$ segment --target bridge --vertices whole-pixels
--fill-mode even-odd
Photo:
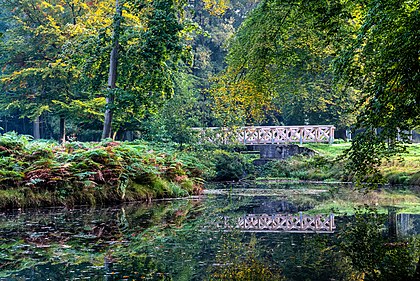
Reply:
[[[222,128],[218,127],[198,128],[192,128],[197,131],[198,131],[201,139],[205,142],[219,144],[240,143],[246,145],[267,145],[271,144],[308,143],[333,143],[334,139],[334,131],[335,127],[332,125],[313,125],[309,126],[257,126],[234,128]]]
[[[301,212],[297,215],[283,214],[275,214],[271,215],[265,214],[248,214],[239,218],[233,219],[225,216],[215,224],[216,228],[227,230],[237,229],[243,232],[277,232],[300,233],[334,233],[336,228],[333,213],[327,216],[321,215],[306,215]]]

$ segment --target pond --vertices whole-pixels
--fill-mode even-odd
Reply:
[[[366,194],[354,191],[348,186],[325,186],[301,184],[265,184],[210,186],[204,195],[199,197],[171,200],[159,200],[148,203],[127,204],[108,208],[80,208],[72,209],[54,208],[0,212],[0,280],[363,280],[414,280],[418,277],[420,218],[418,207],[420,203],[418,191],[406,189],[398,191],[385,191]],[[359,207],[364,204],[375,205],[375,209]]]

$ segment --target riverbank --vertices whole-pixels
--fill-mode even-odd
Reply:
[[[286,160],[276,161],[269,162],[258,170],[256,174],[257,179],[296,180],[331,182],[354,182],[354,175],[346,169],[347,162],[343,156],[344,151],[350,147],[350,143],[338,143],[333,145],[325,144],[304,144],[305,147],[312,149],[316,152],[316,156],[310,158],[301,156],[292,157]],[[392,185],[420,185],[420,144],[407,145],[407,152],[397,157],[393,157],[387,161],[383,161],[380,171],[385,180],[385,184]]]
[[[204,181],[248,181],[264,182],[271,181],[284,182],[302,181],[307,182],[340,183],[353,181],[353,175],[345,170],[346,162],[341,156],[344,150],[350,147],[350,143],[324,144],[310,144],[304,145],[316,151],[316,157],[295,156],[281,161],[271,161],[262,166],[255,166],[251,163],[260,156],[253,154],[242,154],[246,147],[211,147],[195,146],[182,150],[175,144],[152,143],[143,141],[125,142],[104,141],[95,143],[71,142],[61,145],[52,141],[30,141],[27,137],[9,133],[0,136],[0,209],[55,206],[96,205],[107,205],[133,201],[149,201],[156,198],[170,198],[201,194]],[[392,159],[382,165],[381,172],[390,185],[420,185],[420,144],[408,145],[408,153],[400,157],[404,160]]]
[[[148,200],[155,198],[178,197],[201,193],[202,182],[201,178],[203,171],[199,166],[199,162],[195,157],[170,147],[142,142],[112,142],[88,143],[74,142],[60,145],[55,142],[43,141],[31,141],[26,137],[10,133],[0,136],[0,208],[18,208],[33,207],[113,204],[122,202]]]

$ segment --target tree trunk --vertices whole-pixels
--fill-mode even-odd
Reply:
[[[113,48],[110,55],[110,61],[108,81],[108,88],[109,92],[106,98],[106,109],[104,119],[104,125],[102,135],[102,139],[109,138],[111,137],[111,131],[114,108],[113,108],[115,96],[114,90],[116,87],[117,70],[118,56],[119,37],[122,12],[122,8],[119,4],[119,0],[116,0],[116,13],[114,21],[113,40]]]
[[[35,140],[41,139],[40,138],[40,117],[39,116],[35,117],[35,118],[33,122],[33,136]]]
[[[66,139],[66,133],[65,122],[65,118],[64,116],[60,116],[60,131],[59,142],[63,144],[65,143]]]

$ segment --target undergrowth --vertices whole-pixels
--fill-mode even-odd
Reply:
[[[0,208],[83,204],[92,205],[126,201],[142,200],[160,197],[176,197],[199,193],[201,189],[203,170],[195,156],[177,150],[169,145],[165,146],[152,145],[141,141],[128,143],[122,142],[105,141],[98,143],[88,143],[74,142],[63,145],[48,141],[31,141],[30,137],[18,135],[14,133],[8,133],[0,136]]]
[[[338,181],[351,182],[354,175],[345,172],[345,159],[340,158],[341,153],[348,147],[347,143],[335,145],[313,144],[309,146],[317,152],[316,157],[295,156],[285,160],[271,161],[264,165],[255,167],[252,163],[259,156],[239,153],[245,148],[240,146],[217,148],[187,147],[182,150],[175,144],[152,143],[143,141],[125,142],[115,142],[107,140],[98,143],[72,142],[60,145],[53,141],[31,141],[31,137],[8,133],[0,136],[0,208],[85,204],[92,205],[167,197],[176,197],[199,193],[204,180],[229,181],[260,178],[296,180],[322,181],[327,182]],[[409,154],[384,162],[381,172],[390,184],[420,185],[420,145],[412,145],[408,150]]]

